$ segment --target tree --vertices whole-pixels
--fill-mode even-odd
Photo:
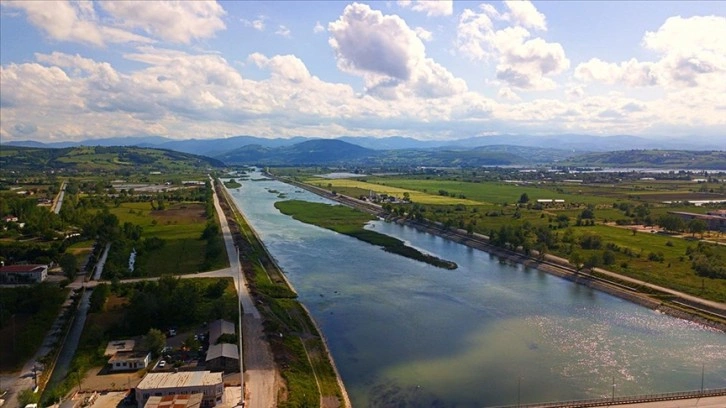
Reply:
[[[690,220],[687,227],[688,227],[688,231],[692,233],[694,237],[696,233],[699,233],[703,238],[703,233],[707,230],[707,225],[705,221],[700,219],[693,219],[691,220]]]
[[[154,357],[157,357],[166,344],[166,338],[164,334],[160,330],[155,328],[150,328],[146,336],[144,336],[144,344],[145,348],[151,352]]]
[[[530,201],[527,193],[522,193],[520,197],[518,202],[521,204],[525,204]]]
[[[582,255],[578,252],[573,252],[570,256],[569,262],[574,266],[577,272],[578,272],[582,269],[584,265],[583,263],[583,259]]]
[[[75,256],[69,253],[64,253],[59,260],[59,264],[61,267],[65,276],[70,280],[75,279],[77,272],[78,267],[77,260]]]
[[[605,250],[602,255],[602,260],[604,265],[611,265],[615,263],[616,259],[614,252],[610,250]]]
[[[36,393],[31,389],[26,389],[21,391],[18,395],[18,400],[19,406],[26,406],[26,405],[39,402],[40,397],[40,393]]]
[[[671,214],[666,214],[658,218],[657,224],[663,228],[668,231],[679,232],[684,230],[685,225],[683,220],[679,216]]]

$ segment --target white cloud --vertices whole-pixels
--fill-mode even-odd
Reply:
[[[723,83],[726,79],[726,27],[726,17],[710,16],[697,16],[689,18],[671,17],[655,32],[646,32],[643,39],[643,45],[647,48],[660,53],[662,57],[658,64],[665,79],[677,85],[693,86],[710,84],[717,80]]]
[[[608,84],[619,84],[632,87],[658,85],[669,89],[685,87],[702,87],[703,91],[726,90],[726,34],[726,18],[713,16],[698,16],[689,18],[675,17],[668,18],[656,32],[646,32],[643,38],[642,45],[660,55],[660,59],[653,62],[641,62],[634,58],[620,63],[611,63],[594,58],[584,63],[579,64],[575,70],[575,78],[585,82],[599,81]]]
[[[258,31],[264,31],[265,27],[265,23],[264,22],[266,18],[265,16],[259,16],[259,17],[253,20],[241,19],[241,22],[247,27],[251,27]]]
[[[275,34],[283,37],[290,38],[291,34],[291,32],[289,28],[288,28],[284,25],[279,25],[277,30],[276,30]]]
[[[400,7],[411,7],[412,10],[419,12],[424,12],[428,16],[448,16],[453,14],[453,0],[399,0],[398,3]]]
[[[329,23],[328,30],[331,35],[329,43],[336,53],[339,70],[359,75],[365,79],[366,88],[368,92],[382,98],[396,99],[402,93],[412,91],[417,95],[425,97],[436,97],[447,96],[464,91],[466,86],[463,80],[456,78],[441,65],[426,57],[424,44],[413,29],[408,27],[405,21],[396,15],[384,15],[366,5],[355,3],[346,7],[341,17],[337,21]]]
[[[216,32],[226,28],[225,24],[222,19],[226,12],[216,1],[184,1],[180,2],[162,1],[130,1],[108,2],[104,1],[99,3],[104,10],[117,20],[125,27],[142,29],[149,34],[171,42],[189,44],[192,40],[213,37]]]
[[[124,43],[128,42],[147,43],[153,42],[148,38],[135,34],[130,31],[115,27],[99,22],[92,2],[88,1],[77,2],[63,1],[44,2],[36,1],[2,1],[2,7],[21,9],[26,13],[29,22],[46,33],[48,37],[54,40],[76,42],[100,46],[104,46],[109,43]]]
[[[528,2],[523,6],[507,4],[512,11],[517,11],[516,17],[511,17],[515,14],[500,14],[490,5],[485,6],[480,13],[467,9],[461,13],[457,30],[457,49],[464,55],[474,60],[488,61],[493,59],[497,60],[496,72],[497,78],[509,87],[520,89],[540,90],[553,89],[557,85],[550,77],[561,73],[569,68],[570,63],[561,44],[547,42],[541,38],[530,39],[531,34],[523,25],[546,29],[543,16]],[[495,21],[499,22],[511,20],[515,25],[497,29]]]
[[[498,90],[497,96],[501,99],[503,99],[513,101],[518,101],[522,99],[510,88],[508,87],[503,87]]]
[[[292,55],[279,55],[269,58],[260,53],[255,53],[248,56],[248,61],[252,62],[259,67],[269,69],[273,75],[285,80],[297,83],[301,83],[311,79],[311,76],[302,60]]]
[[[525,27],[543,31],[547,31],[546,19],[544,15],[536,9],[536,8],[530,1],[516,0],[506,0],[505,4],[509,10],[506,18],[519,25]]]
[[[320,33],[325,31],[325,27],[318,21],[316,21],[316,23],[313,29],[313,32],[316,34]]]
[[[414,31],[419,38],[424,41],[429,42],[433,40],[433,34],[432,32],[427,30],[422,27],[416,27]]]
[[[574,75],[576,79],[586,82],[599,81],[610,84],[625,84],[629,86],[649,86],[658,84],[658,78],[654,64],[649,62],[640,62],[634,59],[618,64],[605,62],[597,58],[593,58],[588,61],[580,64],[576,67]]]

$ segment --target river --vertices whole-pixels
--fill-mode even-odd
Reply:
[[[282,199],[300,199],[322,203],[326,200],[298,188],[253,174],[249,180],[241,180],[242,187],[230,192],[249,221],[298,292],[325,335],[354,407],[414,406],[467,407],[606,397],[700,389],[702,378],[705,388],[726,387],[726,334],[664,315],[612,296],[523,266],[507,263],[494,256],[403,226],[377,221],[368,227],[399,238],[415,247],[456,263],[460,266],[451,272],[389,253],[355,239],[297,221],[276,211],[273,203]]]

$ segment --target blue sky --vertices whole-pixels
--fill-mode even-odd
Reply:
[[[122,136],[158,135],[181,139],[250,135],[264,137],[408,136],[423,139],[451,139],[494,134],[548,134],[636,135],[654,138],[689,137],[712,138],[726,135],[726,2],[589,1],[503,2],[446,1],[296,2],[105,1],[57,2],[3,0],[0,9],[0,137],[4,140],[60,141]]]

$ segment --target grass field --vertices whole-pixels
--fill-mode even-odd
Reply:
[[[205,256],[206,241],[200,239],[206,225],[206,220],[203,203],[184,203],[176,204],[162,211],[152,209],[148,202],[141,203],[123,203],[118,207],[114,208],[110,211],[118,217],[122,226],[126,221],[143,227],[142,238],[157,237],[165,240],[165,245],[151,253],[138,257],[137,262],[151,275],[155,276],[165,274],[185,274],[198,272]],[[215,269],[229,266],[225,264],[214,265]]]
[[[453,205],[459,204],[470,205],[476,205],[480,203],[467,199],[438,195],[438,190],[432,190],[430,193],[401,186],[396,186],[391,183],[387,185],[348,179],[328,179],[322,180],[318,178],[311,178],[305,182],[318,187],[335,189],[344,188],[355,188],[367,195],[369,191],[379,194],[386,194],[401,199],[404,197],[404,193],[409,193],[412,202],[424,204]]]
[[[295,200],[275,202],[275,207],[284,214],[291,215],[294,219],[338,232],[355,238],[373,245],[380,246],[386,251],[440,267],[453,270],[457,267],[455,263],[438,258],[431,255],[422,253],[416,249],[408,246],[402,241],[393,237],[363,228],[368,221],[375,219],[372,215],[346,206],[338,205],[332,205]]]
[[[425,205],[424,218],[457,226],[474,225],[473,230],[486,235],[505,226],[530,224],[534,226],[562,227],[557,221],[558,216],[566,215],[576,238],[584,234],[595,234],[602,239],[603,247],[597,250],[583,249],[576,243],[574,249],[586,258],[595,253],[602,254],[606,244],[615,244],[623,250],[614,252],[616,261],[606,268],[635,278],[713,300],[726,301],[726,280],[703,278],[696,274],[686,253],[686,248],[698,245],[690,236],[679,237],[639,232],[634,235],[629,227],[624,228],[603,224],[620,220],[628,222],[632,220],[623,210],[611,207],[617,202],[627,202],[635,206],[646,203],[652,221],[671,211],[705,213],[707,208],[682,205],[666,205],[661,202],[669,199],[692,200],[724,196],[719,191],[721,186],[705,186],[714,193],[699,191],[704,188],[692,182],[679,180],[655,181],[631,181],[620,183],[575,183],[559,182],[555,184],[529,185],[486,181],[471,182],[435,177],[421,176],[368,177],[365,181],[355,179],[324,180],[311,177],[308,182],[323,188],[356,196],[371,190],[378,193],[386,193],[401,197],[404,192],[409,192],[413,203]],[[536,204],[536,199],[565,199],[565,205],[546,206],[541,210],[515,206],[524,192],[528,195],[530,206]],[[586,205],[594,206],[595,226],[574,226]],[[717,246],[713,250],[726,259],[726,246]],[[568,257],[564,247],[550,250],[557,255]],[[718,233],[705,234],[712,240],[722,240]],[[555,231],[561,238],[565,230],[560,228]],[[437,195],[440,190],[446,191],[448,196]],[[408,211],[412,206],[403,204]],[[465,196],[466,201],[455,197]]]

